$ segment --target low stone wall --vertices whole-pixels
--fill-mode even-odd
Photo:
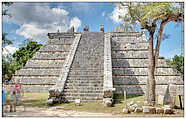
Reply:
[[[124,59],[131,58],[144,58],[145,59],[146,58],[147,60],[148,56],[148,51],[146,50],[141,50],[131,51],[133,50],[129,51],[131,50],[127,51],[128,50],[124,51],[112,51],[112,58],[126,58]]]
[[[148,78],[148,76],[113,76],[113,79],[114,85],[146,85],[146,82]],[[156,85],[166,85],[170,83],[174,83],[173,82],[178,85],[183,85],[184,81],[183,80],[180,76],[155,76]]]
[[[65,45],[61,44],[63,45],[58,44],[56,45],[48,44],[50,45],[46,45],[40,48],[39,52],[45,52],[43,51],[47,52],[47,51],[49,52],[56,51],[54,52],[59,51],[69,51],[71,47],[69,46],[72,44]]]
[[[38,60],[37,59],[43,60],[41,59],[46,60],[51,60],[49,59],[54,60],[58,60],[65,59],[68,54],[68,52],[46,52],[48,53],[44,52],[36,52],[32,58],[32,60],[36,60],[34,59]]]
[[[112,43],[112,50],[116,51],[119,50],[141,50],[148,49],[148,42],[138,43],[129,43],[119,44],[116,42],[112,41],[111,45]]]
[[[112,59],[113,62],[112,65],[114,68],[120,68],[135,67],[146,67],[147,69],[148,65],[148,62],[147,64],[148,60],[149,59]],[[157,67],[165,68],[164,67],[166,68],[169,67],[174,67],[170,65],[163,59],[158,59],[158,65]]]
[[[60,70],[52,69],[23,69],[19,70],[19,71],[15,73],[15,75],[19,75],[24,76],[22,75],[28,76],[32,76],[37,75],[35,76],[40,75],[44,75],[45,76],[50,75],[48,76],[55,75],[59,75],[60,74]]]
[[[41,67],[45,68],[46,66],[46,68],[53,67],[62,67],[64,63],[65,60],[31,60],[33,59],[29,60],[26,64],[25,67],[33,67],[31,68],[37,67]]]
[[[126,76],[130,76],[134,75],[132,76],[138,75],[136,76],[140,75],[144,76],[146,75],[147,77],[148,73],[148,68],[113,68],[113,70],[112,70],[114,77],[115,75],[120,76],[124,75]],[[171,76],[173,75],[174,76],[179,76],[180,74],[176,69],[170,68],[157,68],[156,72],[155,70],[155,75],[159,75],[162,76],[160,75],[164,76],[162,75],[168,76],[166,75]]]
[[[123,94],[123,91],[126,90],[128,95],[129,94],[141,95],[145,94],[146,86],[147,85],[114,85],[114,88],[116,88],[116,92],[115,90],[114,94]],[[166,94],[166,89],[167,91],[168,84],[166,85],[156,85],[156,88],[155,89],[156,95],[162,94]],[[184,94],[183,91],[184,93],[184,85],[176,85],[177,91],[176,91],[178,96],[179,93]]]

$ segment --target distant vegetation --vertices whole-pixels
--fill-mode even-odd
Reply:
[[[170,60],[166,60],[172,65],[179,71],[183,74],[184,74],[184,56],[180,55],[181,56],[176,55]]]

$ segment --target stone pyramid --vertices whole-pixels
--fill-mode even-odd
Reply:
[[[49,39],[46,45],[41,47],[39,51],[34,54],[34,55],[21,70],[17,71],[13,77],[14,81],[22,83],[26,92],[49,92],[49,99],[53,99],[59,102],[68,101],[73,101],[76,99],[80,99],[84,101],[95,101],[102,100],[105,98],[113,98],[113,94],[123,94],[123,90],[127,90],[127,94],[135,94],[140,95],[145,93],[146,87],[146,81],[148,77],[148,43],[145,39],[145,35],[143,33],[135,32],[126,33],[118,32],[104,33],[104,29],[103,25],[100,32],[88,32],[88,28],[83,32],[76,32],[54,33],[48,33]],[[155,75],[156,83],[156,93],[158,94],[166,92],[167,85],[171,83],[175,83],[177,87],[177,93],[183,93],[184,84],[182,74],[173,67],[167,63],[165,59],[159,57],[158,64]]]

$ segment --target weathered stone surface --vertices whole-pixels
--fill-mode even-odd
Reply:
[[[23,85],[24,92],[38,93],[47,93],[48,91],[53,85],[38,85],[40,84],[36,85],[24,85],[23,83],[22,87]]]
[[[132,43],[120,44],[112,41],[112,45],[111,43],[112,47],[113,52],[114,51],[123,50],[141,50],[148,49],[148,43],[147,42],[145,43]]]
[[[150,113],[150,107],[148,106],[142,106],[143,112],[144,113],[146,114]]]
[[[150,115],[151,114],[155,114],[156,112],[156,108],[154,107],[150,107],[149,110]]]
[[[134,112],[137,107],[138,109],[138,105],[133,103],[132,101],[129,103],[130,107],[129,105],[129,110],[130,112]]]
[[[166,107],[164,107],[164,114],[172,114],[173,113],[173,109]]]
[[[66,44],[62,45],[56,44],[57,45],[53,45],[49,44],[51,45],[46,45],[40,48],[39,52],[53,52],[51,51],[55,52],[53,51],[57,52],[57,51],[59,52],[62,51],[60,52],[65,51],[69,51],[71,47],[70,48],[71,44],[68,44],[64,45]],[[59,41],[60,41],[60,40],[59,39]]]
[[[137,107],[134,112],[139,113],[143,112],[143,109],[138,107]]]
[[[112,59],[113,63],[112,61],[112,66],[115,68],[121,68],[136,67],[148,67],[148,59]],[[167,67],[165,68],[169,67],[173,67],[171,66],[163,59],[158,59],[158,66],[156,67]]]
[[[24,76],[32,75],[30,76],[39,75],[45,75],[43,76],[47,75],[52,76],[50,75],[55,75],[55,76],[60,74],[60,70],[48,69],[22,69],[18,71],[14,74],[17,75],[26,75]]]
[[[43,59],[47,60],[50,59],[48,60],[53,59],[57,60],[61,59],[65,59],[68,54],[68,52],[37,52],[33,55],[32,59],[41,59],[39,60]]]
[[[134,103],[134,101],[132,101],[128,103],[128,106],[132,106]]]
[[[127,85],[118,85],[120,84],[116,85],[114,83],[114,88],[116,88],[115,92],[113,93],[118,94],[123,94],[123,90],[126,90],[128,94],[135,94],[140,95],[145,93],[146,85],[129,85],[131,84]],[[167,87],[167,85],[156,85],[156,92],[155,90],[156,94],[156,95],[161,94],[165,94]],[[184,85],[177,85],[177,88],[182,88],[183,90]]]
[[[114,76],[117,75],[126,75],[124,76],[130,75],[128,76],[132,75],[130,76],[140,75],[144,76],[145,74],[147,77],[148,73],[148,68],[113,68],[112,71]],[[156,70],[155,75],[179,75],[179,72],[176,70],[172,68],[157,68],[157,72]]]
[[[114,85],[123,85],[138,84],[145,85],[147,80],[148,76],[113,76],[113,81]],[[174,82],[178,85],[183,84],[183,81],[180,76],[155,76],[156,84],[157,85],[168,84],[176,80],[178,82]],[[179,90],[178,88],[177,90]]]
[[[103,70],[103,66],[104,58],[103,60],[104,48],[104,33],[96,32],[94,33],[84,32],[79,43],[73,62],[71,66],[69,75],[67,79],[63,94],[64,98],[68,100],[69,101],[73,101],[76,99],[80,99],[83,101],[89,100],[90,101],[99,100],[103,100],[103,77],[104,75]],[[105,104],[109,106],[110,104],[111,103],[107,100]],[[100,83],[91,81],[93,80],[101,82]],[[81,80],[80,82],[77,80]]]
[[[158,98],[158,104],[159,104],[163,105],[164,103],[164,95],[160,95],[159,93]]]
[[[64,60],[32,60],[32,59],[28,61],[25,65],[25,67],[34,67],[32,68],[37,67],[45,68],[56,67],[62,67],[64,63]]]
[[[113,99],[111,98],[103,98],[104,106],[111,107],[113,102]]]
[[[163,104],[165,105],[169,105],[172,109],[174,107],[176,99],[176,90],[177,86],[174,84],[169,84],[167,87],[166,91],[164,95],[164,100]]]
[[[162,108],[156,108],[156,114],[163,114],[164,113],[164,109]]]
[[[50,99],[46,101],[46,104],[49,106],[53,106],[53,99]]]
[[[125,59],[130,58],[144,58],[145,59],[146,58],[147,60],[148,56],[148,51],[144,51],[140,50],[136,51],[132,51],[128,50],[130,51],[112,51],[112,57],[113,59],[120,58],[127,58]]]
[[[128,114],[129,112],[130,111],[126,108],[122,108],[124,109],[122,110],[124,114]]]
[[[23,84],[53,84],[53,86],[56,82],[57,78],[56,76],[51,77],[53,76],[48,77],[46,76],[43,77],[39,76],[34,76],[30,77],[26,76],[14,76],[14,80],[17,82],[19,82],[19,81]]]
[[[113,92],[115,89],[113,88],[112,73],[112,66],[111,51],[111,37],[110,35],[112,34],[107,33],[109,34],[105,34],[104,39],[104,73],[103,86],[104,94],[104,98],[113,98]]]

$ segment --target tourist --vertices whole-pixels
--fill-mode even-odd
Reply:
[[[11,98],[10,112],[13,112],[13,109],[11,108],[14,108],[14,112],[16,112],[16,106],[18,103],[22,103],[24,102],[20,99],[23,97],[24,93],[22,86],[19,84],[14,84],[16,85],[12,86],[12,91],[11,95],[12,93]],[[25,111],[25,108],[24,109]]]
[[[3,108],[2,112],[2,116],[6,116],[4,114],[4,111],[6,114],[7,110],[6,105],[7,100],[7,96],[6,92],[2,90],[2,106],[3,106],[2,110]]]

